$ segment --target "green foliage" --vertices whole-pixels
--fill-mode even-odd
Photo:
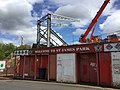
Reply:
[[[27,45],[23,45],[18,47],[12,44],[13,43],[5,44],[1,44],[0,42],[0,60],[2,60],[9,56],[11,52],[16,51],[14,50],[25,49],[31,49],[31,46]]]

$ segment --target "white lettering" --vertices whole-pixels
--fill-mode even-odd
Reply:
[[[36,50],[35,53],[49,53],[49,52],[53,53],[57,52],[55,53],[60,52],[69,52],[82,51],[90,51],[90,48],[88,47],[79,47],[75,48],[64,48],[60,49],[62,48],[48,50]]]
[[[36,51],[34,52],[36,53],[49,53],[49,50],[38,50]]]
[[[90,50],[90,48],[86,47],[86,50]]]
[[[39,50],[35,51],[35,53],[42,53],[40,52],[42,51]]]
[[[56,49],[56,52],[60,52],[62,50],[60,49]]]
[[[51,52],[55,52],[55,49],[54,49],[52,50],[51,51]]]
[[[66,52],[66,49],[62,49],[62,52]]]
[[[79,47],[81,48],[76,48],[76,51],[89,51],[91,49],[88,47]]]
[[[75,51],[75,49],[73,48],[68,48],[67,51]]]
[[[46,53],[44,52],[49,52],[49,50],[44,50],[41,52]]]
[[[79,48],[76,48],[76,51],[79,51]]]

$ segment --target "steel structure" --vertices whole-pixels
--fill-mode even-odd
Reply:
[[[67,45],[67,43],[54,32],[55,31],[51,29],[51,14],[47,14],[47,15],[43,17],[39,20],[37,22],[37,47],[40,47],[42,43],[41,41],[42,39],[46,41],[47,45],[47,47],[54,46],[60,46],[60,45],[57,41],[52,38],[52,35],[58,39],[62,44],[63,45]],[[47,27],[44,29],[42,29],[42,22],[43,24],[46,20],[47,24]]]

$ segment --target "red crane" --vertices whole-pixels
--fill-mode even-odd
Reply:
[[[93,29],[92,33],[88,41],[89,42],[95,42],[93,41],[98,42],[100,40],[98,38],[93,36],[93,34],[95,27],[92,26],[96,26],[95,25],[98,19],[107,5],[108,4],[110,0],[105,0],[102,6],[101,7],[92,21],[84,34],[83,33],[79,39],[79,42],[84,43],[87,41],[86,38],[89,33],[93,27]]]

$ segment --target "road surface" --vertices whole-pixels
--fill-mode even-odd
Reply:
[[[0,90],[112,90],[114,89],[106,88],[91,86],[84,85],[74,84],[66,84],[60,83],[48,82],[34,81],[20,80],[0,80]]]

